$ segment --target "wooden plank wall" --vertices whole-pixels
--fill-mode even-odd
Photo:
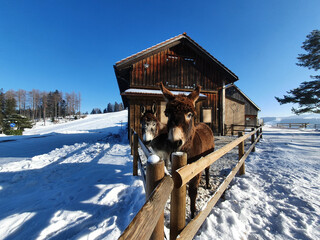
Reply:
[[[183,45],[179,45],[170,49],[167,49],[146,58],[134,64],[132,69],[130,86],[133,87],[143,87],[141,88],[155,87],[158,82],[162,81],[166,86],[181,89],[193,89],[198,84],[200,84],[204,90],[216,90],[223,77],[223,76],[220,70],[206,59],[204,55],[197,54],[190,49],[183,46]],[[147,68],[143,67],[146,62],[150,66]]]

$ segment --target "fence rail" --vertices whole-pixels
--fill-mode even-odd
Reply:
[[[256,143],[262,138],[262,127],[254,128],[247,134],[243,135],[243,132],[239,132],[236,140],[188,165],[186,153],[172,153],[172,178],[169,176],[164,176],[164,164],[162,160],[157,163],[147,162],[146,191],[146,195],[149,196],[147,201],[120,237],[119,239],[164,239],[164,233],[163,225],[164,221],[163,210],[171,192],[170,225],[170,239],[192,239],[228,186],[237,173],[245,174],[245,159],[249,156],[250,152],[254,152]],[[231,171],[227,177],[211,197],[203,209],[190,221],[188,225],[185,225],[186,199],[186,184],[194,177],[223,156],[236,147],[238,147],[238,163]],[[151,159],[151,151],[145,146],[136,133],[132,130],[133,142],[131,146],[135,149],[132,150],[134,160],[133,165],[134,168],[133,173],[137,172],[137,167],[139,159],[138,148],[139,144],[143,153]],[[251,144],[248,150],[244,152],[244,142],[251,137]]]
[[[306,127],[310,124],[308,123],[277,123],[277,127],[281,127],[294,128],[298,128],[296,127],[301,128],[308,128]]]

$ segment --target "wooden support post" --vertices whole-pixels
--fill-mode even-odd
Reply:
[[[262,126],[260,129],[260,134],[261,134],[260,138],[262,139]]]
[[[255,134],[251,135],[251,144],[254,144],[255,140],[255,135],[253,135]],[[255,147],[253,147],[252,152],[255,152]],[[251,131],[254,131],[256,129],[252,128],[251,127]]]
[[[133,130],[131,127],[130,129],[129,139],[130,143],[131,151],[131,155],[133,155]]]
[[[134,133],[133,140],[133,176],[137,176],[138,174],[138,137],[137,133]]]
[[[243,140],[240,144],[239,142],[238,149],[238,159],[240,160],[244,154],[244,142]],[[241,175],[245,174],[245,161],[241,166],[239,170],[239,174]],[[243,132],[238,132],[238,137],[242,137],[243,136]]]
[[[161,162],[159,157],[157,162],[152,162],[148,160],[147,166],[146,187],[146,199],[147,201],[149,197],[153,191],[164,177],[164,162],[162,159]],[[163,240],[164,238],[164,211],[163,211],[160,216],[157,224],[150,238],[150,239],[155,240]],[[152,157],[150,158],[154,157],[156,156],[150,156]]]
[[[186,185],[184,185],[179,188],[174,187],[171,194],[171,198],[170,221],[170,238],[171,240],[176,239],[176,238],[181,231],[185,226],[186,204]],[[174,152],[176,153],[172,153],[172,176],[174,181],[176,181],[176,170],[186,165],[187,163],[187,155],[186,153],[178,152]]]
[[[234,133],[234,124],[231,124],[231,134],[233,137]]]
[[[259,132],[261,131],[257,130],[256,133],[256,140],[259,136]],[[258,143],[260,140],[261,139],[258,139]]]

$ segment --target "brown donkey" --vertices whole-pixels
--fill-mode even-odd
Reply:
[[[199,97],[201,87],[198,85],[196,89],[187,96],[181,95],[174,96],[173,94],[160,83],[160,87],[167,102],[165,114],[168,118],[167,128],[168,130],[168,138],[172,145],[173,150],[176,151],[186,152],[188,158],[187,162],[189,164],[197,160],[202,156],[214,151],[214,138],[212,130],[204,123],[194,124],[194,118],[196,114],[195,103]],[[196,204],[197,190],[200,182],[201,172],[196,176],[190,180],[188,194],[189,192],[190,202],[191,218],[194,218],[196,210]],[[209,187],[209,166],[206,170],[206,186]]]

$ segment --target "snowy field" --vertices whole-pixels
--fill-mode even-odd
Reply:
[[[83,119],[67,123],[45,126],[38,126],[25,132],[23,136],[0,136],[0,239],[117,239],[143,204],[145,200],[143,184],[140,178],[132,176],[132,159],[125,129],[127,118],[127,110],[122,112],[93,115]],[[246,163],[246,175],[236,178],[226,192],[224,200],[219,201],[195,238],[204,239],[320,239],[320,132],[308,130],[290,130],[265,127],[263,139],[256,147],[256,152],[251,154]]]

